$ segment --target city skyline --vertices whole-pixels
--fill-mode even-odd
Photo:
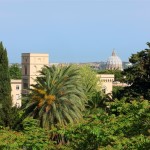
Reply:
[[[147,48],[146,42],[150,42],[150,35],[148,32],[150,24],[149,14],[150,12],[149,7],[150,1],[144,0],[122,0],[122,2],[115,0],[69,0],[43,0],[42,2],[39,0],[21,0],[23,1],[15,0],[1,0],[0,3],[1,7],[0,12],[0,18],[2,22],[0,26],[0,40],[6,48],[8,53],[10,63],[21,63],[21,53],[48,53],[50,56],[50,62],[67,63],[97,62],[106,61],[114,49],[122,61],[128,61],[128,59],[132,54]]]

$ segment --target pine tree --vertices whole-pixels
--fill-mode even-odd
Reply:
[[[0,42],[0,125],[3,126],[9,126],[11,118],[10,120],[10,116],[11,106],[12,105],[11,96],[11,88],[9,72],[8,63],[7,51],[3,46],[2,42]]]

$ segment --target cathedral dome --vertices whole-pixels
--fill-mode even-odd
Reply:
[[[122,70],[122,63],[121,59],[117,56],[114,50],[113,49],[112,56],[109,57],[107,61],[106,68],[106,69],[111,70]]]

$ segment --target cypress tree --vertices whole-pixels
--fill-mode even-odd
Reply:
[[[11,113],[10,113],[11,111],[12,102],[11,97],[11,86],[9,72],[8,62],[7,51],[3,46],[2,42],[0,42],[0,125],[3,126],[9,126],[10,124],[11,117],[10,119]]]

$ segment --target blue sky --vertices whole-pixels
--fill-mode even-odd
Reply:
[[[30,52],[37,53],[49,53],[50,57],[50,62],[83,62],[106,61],[111,54],[114,47],[117,54],[124,61],[128,61],[128,59],[132,54],[144,49],[147,48],[146,42],[150,42],[150,0],[0,0],[0,40],[7,49],[10,63],[21,63],[21,53],[26,53]]]

